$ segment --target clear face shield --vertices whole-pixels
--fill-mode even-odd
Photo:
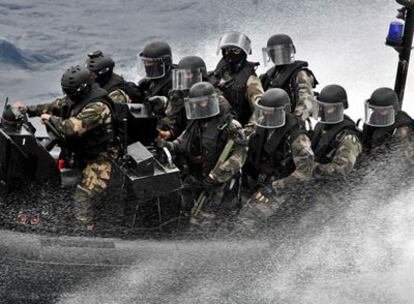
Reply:
[[[318,100],[315,100],[313,104],[313,118],[317,120],[319,122],[327,124],[333,124],[338,123],[343,121],[344,117],[344,106],[342,102],[336,103],[325,103]]]
[[[266,47],[262,49],[264,64],[266,66],[271,65],[270,61],[271,62],[276,66],[280,65],[284,65],[292,63],[295,61],[295,55],[296,51],[294,46],[292,45],[276,45],[272,47]]]
[[[272,128],[278,128],[284,126],[286,121],[286,106],[278,107],[276,108],[263,106],[258,104],[255,105],[254,118],[255,122],[258,127],[267,128],[271,129]]]
[[[172,70],[172,90],[174,91],[178,91],[189,90],[193,84],[203,81],[202,80],[202,72],[200,68],[196,68],[198,69],[176,69]]]
[[[365,100],[365,124],[375,127],[384,127],[392,125],[395,123],[395,110],[393,106],[392,105],[388,106],[378,106],[370,105],[367,100],[366,102]]]
[[[184,102],[187,119],[191,120],[208,118],[215,116],[220,113],[219,103],[219,99],[216,93],[211,95],[192,98],[185,98],[185,102]]]
[[[220,55],[222,49],[232,47],[236,47],[241,49],[247,54],[251,54],[251,42],[249,38],[245,35],[241,33],[235,32],[229,32],[231,33],[227,33],[220,38],[217,50],[217,55]]]
[[[138,61],[138,71],[139,75],[144,75],[148,79],[156,79],[164,77],[166,73],[166,65],[163,58],[150,58],[144,57],[137,55]]]

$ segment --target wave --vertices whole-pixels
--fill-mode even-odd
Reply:
[[[24,69],[35,69],[38,64],[41,64],[51,62],[54,58],[51,56],[34,53],[27,51],[21,49],[11,42],[4,38],[0,38],[0,69],[5,68],[11,68],[9,67]]]

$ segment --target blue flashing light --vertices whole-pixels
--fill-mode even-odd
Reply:
[[[389,27],[389,30],[387,39],[391,41],[397,41],[402,39],[404,30],[404,24],[400,22],[392,22]]]

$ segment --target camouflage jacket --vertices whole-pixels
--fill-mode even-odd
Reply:
[[[413,156],[414,154],[414,123],[411,117],[405,111],[399,111],[395,118],[395,122],[393,125],[385,127],[374,127],[364,124],[362,132],[362,141],[364,153],[370,154],[379,152],[383,149],[385,153],[388,149],[396,150],[396,148],[408,157]]]
[[[108,81],[104,84],[100,86],[108,92],[109,99],[110,97],[113,102],[124,103],[130,103],[131,99],[128,93],[128,92],[131,88],[131,85],[134,86],[134,84],[128,83],[120,76],[114,73],[113,73]]]
[[[311,116],[314,96],[313,89],[318,83],[312,71],[308,69],[308,63],[303,61],[295,61],[294,63],[287,65],[279,71],[277,67],[273,67],[260,76],[264,89],[267,90],[271,88],[280,88],[285,90],[289,95],[291,99],[291,104],[293,113],[302,120],[304,121]]]
[[[165,116],[160,119],[158,123],[158,130],[169,131],[172,133],[172,138],[175,138],[181,134],[184,130],[186,126],[187,121],[184,106],[184,93],[180,91],[174,91],[169,94],[168,103],[165,112]]]
[[[256,102],[260,99],[264,91],[260,80],[255,71],[258,63],[246,61],[239,70],[235,71],[224,59],[221,59],[216,68],[215,71],[209,73],[209,81],[215,85],[220,90],[231,105],[233,113],[235,114],[235,118],[244,125],[248,124],[248,122],[252,120],[252,114],[254,110]]]
[[[307,135],[301,134],[294,139],[291,145],[291,150],[293,161],[295,165],[295,169],[290,175],[286,177],[272,182],[272,187],[276,190],[274,191],[279,191],[291,185],[308,180],[312,177],[312,173],[315,165],[314,158],[314,154],[311,148],[311,142]]]
[[[297,90],[296,94],[297,98],[296,108],[295,109],[294,114],[302,120],[304,121],[309,118],[312,114],[312,109],[314,96],[313,89],[315,80],[312,75],[310,75],[305,71],[301,71],[296,75]]]
[[[64,139],[63,145],[65,149],[72,151],[87,159],[94,158],[102,154],[116,155],[118,150],[114,139],[112,117],[111,110],[106,102],[96,99],[87,104],[77,113],[71,116],[64,113],[69,113],[69,106],[67,97],[57,99],[52,103],[29,106],[27,111],[30,116],[39,116],[44,113],[52,115],[49,122],[59,131]]]
[[[330,163],[324,164],[316,162],[314,172],[314,176],[318,177],[320,176],[339,175],[346,176],[352,171],[354,167],[358,157],[362,151],[362,145],[360,139],[354,134],[349,134],[348,135],[346,131],[339,135],[340,136],[338,147],[332,151],[334,154]]]
[[[120,89],[116,89],[108,94],[108,96],[113,102],[124,103],[131,103],[131,100],[129,96],[124,90]]]

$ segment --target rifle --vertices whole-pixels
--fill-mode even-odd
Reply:
[[[200,193],[200,194],[198,198],[197,198],[191,211],[191,215],[193,216],[197,216],[200,212],[205,202],[209,200],[213,194],[213,190],[209,193],[205,190]],[[229,139],[226,144],[213,170],[215,170],[227,160],[234,145],[234,141],[233,139]]]

